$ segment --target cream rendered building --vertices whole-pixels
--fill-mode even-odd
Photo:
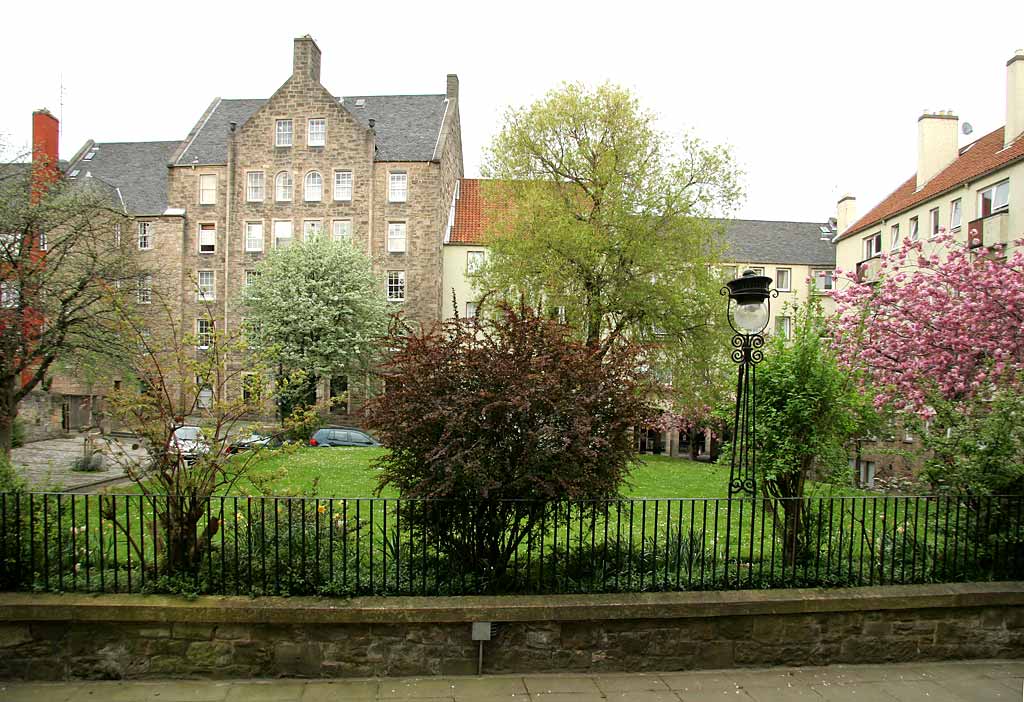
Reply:
[[[929,240],[947,230],[960,242],[974,241],[988,248],[999,243],[1008,245],[1024,235],[1024,69],[1024,52],[1019,51],[1007,62],[1006,125],[962,147],[957,143],[960,131],[958,117],[949,112],[925,113],[918,120],[918,156],[916,173],[860,219],[855,218],[855,199],[848,196],[839,201],[837,216],[836,256],[838,270],[857,274],[862,280],[871,280],[877,276],[882,254],[898,248],[905,239],[922,240],[927,252]]]
[[[732,278],[749,268],[771,277],[780,295],[773,300],[767,332],[791,335],[793,327],[793,310],[795,305],[804,303],[813,295],[820,299],[827,314],[834,310],[830,295],[835,265],[835,252],[832,240],[835,234],[835,224],[831,220],[823,223],[750,220],[724,220],[721,224],[726,250],[723,276]],[[473,316],[481,293],[471,282],[469,274],[485,261],[488,251],[484,237],[489,217],[493,217],[480,196],[480,179],[463,179],[457,186],[452,204],[453,213],[444,240],[443,288],[446,297],[445,318]],[[643,436],[641,448],[656,453],[702,455],[710,452],[703,436],[680,436],[678,432],[658,433],[652,431]]]

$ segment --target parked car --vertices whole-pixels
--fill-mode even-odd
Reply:
[[[280,434],[270,434],[252,433],[252,434],[242,437],[232,442],[227,449],[227,454],[236,454],[242,451],[259,449],[264,448],[278,448],[284,443]]]
[[[210,448],[199,426],[183,425],[175,429],[169,445],[170,450],[177,453],[188,463],[195,462],[200,456],[209,452]]]
[[[361,430],[350,427],[325,427],[316,431],[309,440],[309,445],[316,447],[349,446],[381,446],[379,442],[371,436]]]

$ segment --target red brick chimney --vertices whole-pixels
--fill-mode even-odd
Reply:
[[[46,191],[59,177],[58,159],[59,135],[59,122],[46,108],[32,112],[32,179],[31,202],[35,205]]]

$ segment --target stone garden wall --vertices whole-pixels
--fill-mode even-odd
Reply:
[[[351,599],[204,597],[192,601],[159,596],[0,594],[0,678],[32,680],[170,677],[320,677],[476,674],[478,648],[471,638],[471,621],[497,622],[492,640],[484,644],[484,673],[662,671],[751,666],[852,664],[974,658],[1016,658],[1024,656],[1024,583],[977,584],[805,590],[534,597],[378,598]]]

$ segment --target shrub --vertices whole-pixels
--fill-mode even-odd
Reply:
[[[552,501],[614,498],[634,457],[632,429],[650,418],[636,349],[626,345],[611,348],[603,356],[570,338],[567,327],[541,317],[523,305],[518,308],[502,305],[491,318],[454,319],[423,333],[395,324],[387,344],[395,351],[382,368],[386,391],[366,404],[366,421],[391,451],[378,462],[383,471],[380,485],[395,485],[405,498],[428,498],[405,525],[440,546],[441,551],[491,584],[504,578],[509,560],[526,537],[538,528]]]

